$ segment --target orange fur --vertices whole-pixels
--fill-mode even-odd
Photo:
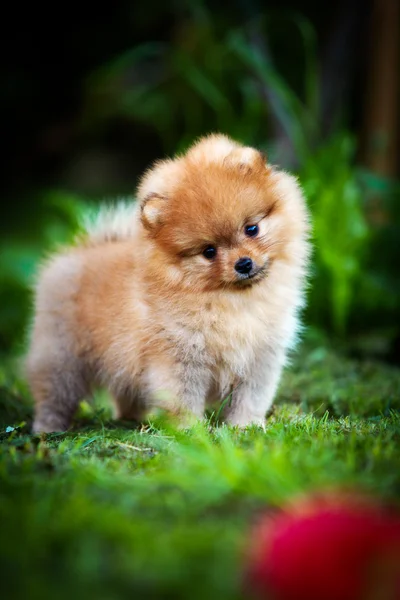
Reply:
[[[36,307],[28,365],[28,376],[36,403],[34,430],[52,431],[67,428],[78,403],[94,385],[106,385],[114,395],[119,417],[142,419],[148,410],[157,405],[181,414],[188,412],[201,418],[206,402],[222,399],[232,391],[232,401],[226,410],[226,420],[235,425],[262,424],[273,399],[288,349],[295,340],[309,256],[309,220],[302,194],[294,178],[265,164],[264,157],[256,150],[244,147],[221,135],[213,135],[202,139],[183,156],[157,163],[143,177],[138,190],[139,204],[111,209],[100,215],[98,223],[76,245],[50,260],[41,272],[36,295]],[[252,272],[240,275],[235,269],[236,262],[245,256],[252,260]],[[250,238],[245,232],[246,224],[259,226],[259,234]],[[204,248],[211,245],[216,248],[216,258],[208,259],[203,256]]]

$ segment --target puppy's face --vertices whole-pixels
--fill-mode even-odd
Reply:
[[[287,238],[294,234],[285,200],[276,185],[275,176],[266,166],[264,157],[255,150],[235,146],[229,153],[218,160],[199,152],[171,162],[162,164],[159,183],[166,183],[165,179],[172,178],[161,191],[147,193],[142,204],[142,222],[155,249],[157,269],[162,269],[168,282],[199,292],[218,289],[243,290],[259,284],[267,277],[274,262],[283,257],[288,249]]]

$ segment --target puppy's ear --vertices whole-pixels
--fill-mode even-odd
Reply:
[[[259,157],[259,161],[261,161],[261,163],[265,168],[268,164],[268,158],[266,152],[259,150],[258,151]]]
[[[167,197],[156,193],[150,193],[142,200],[141,207],[141,220],[144,227],[149,231],[155,233],[163,223],[163,214],[167,200]]]
[[[141,207],[141,219],[144,227],[149,231],[156,232],[163,222],[163,216],[168,199],[173,192],[175,187],[181,178],[182,170],[182,162],[179,158],[174,160],[165,160],[156,162],[144,175],[139,183],[137,196]]]
[[[244,173],[249,173],[263,170],[266,166],[267,159],[264,153],[251,147],[246,147],[242,146],[237,148],[226,157],[225,164],[238,169]]]

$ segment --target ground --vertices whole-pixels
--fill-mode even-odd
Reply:
[[[32,414],[28,393],[14,361],[5,361],[0,368],[0,586],[5,598],[92,598],[110,600],[119,598],[236,599],[248,597],[241,584],[248,531],[262,511],[279,506],[286,500],[309,489],[333,485],[360,486],[388,499],[400,498],[400,370],[374,361],[352,359],[318,336],[308,334],[284,375],[274,412],[268,418],[266,432],[254,427],[244,431],[212,424],[215,418],[188,431],[178,431],[159,416],[143,427],[133,428],[130,423],[112,422],[101,395],[92,408],[83,403],[71,432],[40,437],[29,434]]]

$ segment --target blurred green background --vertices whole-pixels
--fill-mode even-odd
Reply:
[[[3,357],[23,351],[31,303],[31,288],[37,263],[57,243],[67,241],[75,229],[81,208],[117,196],[133,194],[139,174],[155,159],[181,151],[199,135],[218,130],[265,151],[272,162],[299,174],[313,214],[315,254],[305,322],[344,344],[351,355],[374,355],[391,362],[400,360],[400,283],[398,275],[400,224],[399,160],[396,146],[399,127],[399,12],[396,0],[344,1],[332,5],[303,1],[264,2],[260,0],[145,2],[121,1],[113,5],[77,4],[26,7],[10,6],[5,22],[1,103],[4,161],[0,248],[0,353]]]

